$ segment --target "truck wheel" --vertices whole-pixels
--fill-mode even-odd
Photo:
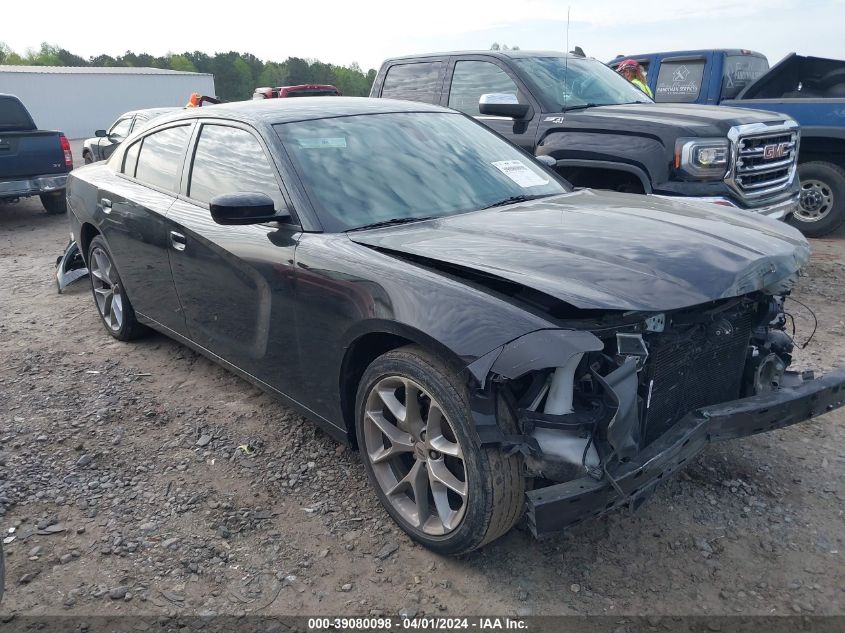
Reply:
[[[480,447],[470,431],[472,424],[466,391],[456,371],[418,347],[408,346],[389,352],[376,359],[367,369],[359,385],[356,401],[356,435],[366,471],[382,504],[394,520],[412,539],[441,554],[456,555],[472,551],[506,534],[522,515],[525,489],[521,458],[517,455],[508,457],[497,447]]]
[[[835,231],[845,220],[845,170],[833,163],[818,161],[799,164],[798,170],[801,186],[800,204],[789,222],[808,237],[820,237]]]
[[[134,310],[122,284],[120,277],[103,238],[98,235],[90,242],[87,259],[94,300],[100,318],[110,335],[119,340],[126,341],[138,338],[147,333],[148,329],[137,321]]]
[[[83,153],[83,159],[85,164],[90,164],[94,162],[94,161],[91,153],[87,151],[84,152]]]
[[[42,194],[39,196],[43,206],[48,214],[65,214],[67,210],[65,191],[58,192],[60,193]]]

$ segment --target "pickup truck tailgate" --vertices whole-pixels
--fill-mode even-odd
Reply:
[[[4,131],[0,130],[0,179],[5,179],[67,172],[63,151],[60,142],[60,133],[55,131]]]

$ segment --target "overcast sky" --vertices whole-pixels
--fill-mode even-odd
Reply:
[[[85,57],[102,53],[118,55],[128,50],[155,54],[198,50],[209,53],[231,51],[250,52],[262,59],[280,61],[291,55],[346,65],[356,60],[363,68],[378,67],[383,58],[404,54],[475,48],[487,49],[493,41],[527,49],[565,49],[567,8],[571,6],[570,47],[580,45],[588,55],[607,61],[617,55],[694,48],[749,48],[766,54],[773,63],[790,51],[819,56],[845,58],[845,0],[566,0],[429,0],[421,2],[350,0],[289,1],[243,0],[227,3],[197,0],[145,0],[138,2],[44,0],[34,3],[4,1],[0,39],[20,54],[46,40]]]

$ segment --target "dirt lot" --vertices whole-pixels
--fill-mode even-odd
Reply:
[[[159,335],[128,345],[111,340],[98,321],[86,282],[56,295],[52,264],[67,240],[67,219],[45,215],[36,201],[0,207],[0,528],[16,528],[15,540],[7,545],[7,594],[0,612],[7,614],[166,614],[170,613],[431,614],[845,614],[845,412],[838,412],[780,432],[712,447],[632,516],[620,512],[539,544],[521,528],[480,552],[460,559],[442,559],[413,544],[394,527],[370,490],[358,458],[263,393],[183,347]],[[799,357],[799,365],[826,368],[845,362],[845,240],[816,241],[817,252],[797,295],[817,311],[820,331]],[[794,304],[799,341],[805,340],[813,322]]]

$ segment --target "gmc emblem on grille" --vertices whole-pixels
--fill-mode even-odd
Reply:
[[[771,144],[764,146],[763,151],[763,158],[767,160],[783,157],[787,151],[787,143],[780,143],[778,144]]]

